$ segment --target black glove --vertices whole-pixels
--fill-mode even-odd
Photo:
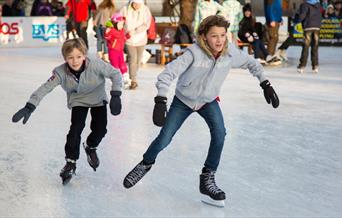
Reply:
[[[111,96],[110,105],[111,114],[115,116],[120,114],[121,112],[122,105],[121,104],[121,99],[120,97],[122,92],[120,91],[112,91],[110,92]]]
[[[157,96],[154,98],[155,104],[153,112],[153,123],[156,125],[161,127],[162,126],[165,124],[166,116],[167,112],[167,108],[166,104],[167,102],[167,98],[165,97]]]
[[[23,123],[24,125],[28,120],[31,114],[36,108],[33,104],[29,103],[26,103],[25,107],[21,109],[13,115],[12,120],[12,122],[17,122],[23,118],[24,116]]]
[[[279,99],[273,88],[268,80],[264,80],[260,85],[263,89],[264,93],[264,96],[268,104],[270,104],[272,101],[272,105],[275,109],[276,108],[279,106]]]

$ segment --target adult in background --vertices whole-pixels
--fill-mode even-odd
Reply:
[[[224,9],[224,14],[225,18],[229,21],[230,25],[228,29],[228,39],[229,41],[235,43],[233,44],[237,44],[238,33],[239,29],[239,23],[243,17],[242,6],[239,1],[235,0],[224,0],[222,4],[222,5]]]
[[[303,73],[306,65],[308,56],[309,48],[311,45],[311,59],[312,69],[314,73],[318,73],[318,65],[319,67],[318,58],[319,34],[322,19],[320,11],[321,6],[319,0],[307,0],[301,4],[298,12],[295,16],[295,21],[301,22],[304,32],[304,42],[301,53],[300,62],[297,68],[298,73]]]
[[[202,20],[209,16],[223,13],[224,7],[217,2],[213,0],[198,0],[195,11],[194,24],[194,33],[196,34],[198,30],[199,25]]]
[[[273,56],[275,53],[276,48],[279,38],[278,32],[279,30],[280,25],[282,22],[282,15],[281,0],[264,0],[264,6],[267,29],[268,41],[268,46],[267,46],[269,54]]]
[[[78,36],[82,38],[84,41],[87,47],[89,47],[88,44],[87,30],[88,24],[88,20],[90,16],[89,13],[91,2],[90,0],[69,0],[66,4],[66,15],[64,16],[66,20],[69,19],[70,15],[72,14],[73,19]]]
[[[144,49],[144,47],[147,43],[148,39],[147,38],[147,30],[149,29],[151,20],[151,13],[148,7],[144,4],[144,0],[130,0],[129,3],[120,10],[120,14],[126,18],[125,27],[126,32],[129,34],[130,38],[126,41],[126,45],[128,56],[129,74],[131,81],[130,89],[136,89],[138,85],[137,80],[137,74],[141,61]]]

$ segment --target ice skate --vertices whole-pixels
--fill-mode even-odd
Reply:
[[[62,184],[65,185],[69,183],[73,175],[77,175],[75,174],[76,168],[76,161],[68,159],[65,166],[62,169],[60,173],[60,177],[62,178]]]
[[[96,170],[96,169],[99,165],[99,160],[96,152],[96,148],[92,148],[87,145],[85,141],[83,144],[83,148],[84,147],[87,157],[87,160],[89,164],[93,169],[95,172]]]
[[[303,74],[304,72],[304,68],[303,67],[299,67],[298,66],[297,71],[299,74]]]
[[[272,66],[276,66],[281,64],[281,60],[276,56],[274,56],[268,55],[266,58],[266,64]]]
[[[124,89],[129,89],[131,85],[131,81],[129,77],[129,75],[130,74],[126,73],[124,74],[123,75]]]
[[[319,71],[318,66],[314,66],[316,67],[312,67],[314,68],[312,69],[314,74],[317,74]]]
[[[145,164],[142,160],[133,170],[128,173],[124,179],[123,184],[125,188],[130,188],[134,186],[137,182],[141,180],[146,173],[151,169],[152,165],[153,164]]]
[[[225,201],[224,203],[225,197],[226,199],[225,194],[222,190],[218,188],[215,182],[215,171],[210,170],[204,167],[202,170],[202,174],[200,176],[200,184],[199,188],[202,195],[202,202],[215,206],[220,207],[224,207],[225,205]]]

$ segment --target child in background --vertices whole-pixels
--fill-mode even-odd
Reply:
[[[71,126],[65,143],[66,162],[65,166],[61,169],[60,175],[64,184],[69,182],[76,169],[76,162],[79,157],[81,134],[85,126],[86,119],[89,108],[92,119],[90,126],[91,132],[87,139],[83,144],[87,155],[87,160],[89,164],[95,171],[99,164],[99,160],[97,156],[96,149],[107,131],[107,109],[106,105],[108,100],[105,90],[105,78],[110,78],[112,82],[110,108],[112,115],[118,115],[121,111],[121,98],[122,80],[120,72],[108,64],[99,59],[90,59],[87,55],[87,46],[81,38],[66,40],[62,47],[62,52],[65,62],[52,70],[52,76],[33,93],[24,107],[14,114],[11,121],[17,122],[23,118],[23,125],[27,122],[31,114],[36,108],[44,97],[46,95],[59,85],[66,91],[68,108],[71,109]]]
[[[125,89],[129,89],[130,83],[129,74],[127,73],[128,69],[124,59],[124,47],[126,39],[130,38],[129,34],[126,34],[123,28],[124,27],[125,17],[124,17],[119,13],[115,13],[111,18],[111,20],[107,21],[106,26],[107,28],[105,32],[105,39],[107,40],[107,44],[109,57],[110,62],[112,66],[120,70],[123,77],[124,85]]]
[[[279,100],[273,88],[263,73],[264,69],[254,58],[243,52],[227,40],[227,29],[229,24],[224,17],[215,15],[205,18],[201,23],[198,30],[196,43],[186,49],[184,53],[166,66],[164,71],[158,76],[156,86],[158,90],[158,95],[154,98],[155,104],[153,112],[153,121],[156,126],[163,126],[159,134],[150,145],[143,156],[143,160],[139,163],[128,173],[123,182],[124,188],[130,188],[143,178],[152,167],[159,153],[168,146],[175,134],[184,122],[193,112],[197,112],[206,122],[210,130],[211,140],[209,147],[208,154],[200,175],[199,190],[203,197],[202,201],[220,207],[224,206],[225,194],[216,184],[215,179],[215,173],[218,167],[224,143],[226,132],[223,116],[218,101],[216,100],[222,86],[231,68],[239,68],[248,69],[253,76],[257,77],[264,92],[264,96],[267,102],[275,108],[279,106]],[[167,112],[167,94],[173,80],[177,78],[179,76],[174,97],[170,107],[169,112]]]
[[[106,21],[110,19],[113,14],[115,13],[115,9],[114,0],[104,0],[99,4],[97,13],[94,20],[94,28],[96,33],[97,43],[97,56],[107,62],[109,62],[108,51],[107,44],[105,38],[105,34],[106,26],[105,28]]]

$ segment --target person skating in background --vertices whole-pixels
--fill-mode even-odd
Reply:
[[[320,10],[321,6],[319,0],[306,0],[300,5],[298,13],[297,12],[295,16],[295,22],[301,22],[304,32],[303,36],[304,38],[304,43],[303,43],[301,55],[297,69],[298,73],[303,73],[306,66],[309,53],[309,49],[311,46],[311,61],[312,69],[314,73],[318,73],[319,61],[318,53],[319,41],[319,34],[321,23],[322,18]]]
[[[110,19],[115,12],[115,7],[114,0],[103,0],[98,7],[97,13],[95,18],[94,21],[94,26],[97,38],[97,56],[107,62],[109,62],[108,51],[107,42],[106,44],[105,35],[106,25],[105,27],[106,22]]]
[[[276,48],[279,38],[279,28],[283,21],[282,20],[282,15],[281,0],[264,0],[264,6],[266,22],[267,32],[268,38],[268,42],[267,46],[268,52],[271,56],[275,55]]]
[[[90,17],[90,9],[91,1],[89,0],[68,0],[66,4],[66,15],[64,16],[66,20],[68,20],[72,13],[72,19],[73,19],[76,30],[78,36],[82,38],[88,49],[88,38],[87,34],[88,20]]]
[[[124,59],[124,45],[126,40],[130,38],[129,34],[125,33],[125,30],[123,29],[124,25],[125,19],[120,13],[115,13],[111,18],[110,20],[106,22],[105,38],[107,42],[108,51],[109,55],[109,59],[112,66],[120,70],[121,73],[123,78],[125,89],[129,88],[131,82],[127,71],[128,69]]]
[[[216,184],[215,179],[215,173],[218,167],[224,143],[226,132],[223,116],[218,101],[216,100],[222,86],[231,68],[239,68],[248,69],[253,76],[257,77],[264,92],[264,96],[269,104],[272,103],[274,108],[279,107],[279,100],[275,92],[270,83],[264,75],[262,65],[251,56],[237,48],[234,44],[228,43],[227,36],[227,29],[229,24],[224,17],[216,15],[205,18],[200,24],[197,35],[197,42],[186,49],[184,53],[166,66],[163,72],[158,76],[156,85],[158,92],[157,96],[154,98],[155,104],[153,112],[153,121],[156,126],[163,126],[159,134],[150,145],[143,156],[143,160],[130,171],[124,179],[123,184],[125,188],[130,188],[136,184],[152,167],[160,151],[168,146],[177,131],[190,114],[197,112],[206,122],[210,130],[211,138],[208,154],[200,175],[200,183],[199,188],[204,202],[218,206],[224,206],[225,194]],[[178,77],[177,83],[174,97],[170,107],[169,112],[167,112],[167,95],[172,81]]]
[[[228,40],[233,43],[236,44],[237,44],[238,33],[239,29],[239,23],[243,17],[242,6],[239,1],[235,0],[227,0],[223,1],[222,5],[224,9],[224,14],[225,18],[229,21],[230,25],[228,29]]]
[[[105,90],[105,79],[108,78],[112,81],[110,108],[112,115],[118,115],[121,111],[121,98],[122,82],[121,73],[110,65],[99,59],[92,59],[87,56],[87,47],[81,38],[66,40],[62,47],[62,52],[65,62],[53,69],[52,76],[35,91],[31,95],[24,108],[20,109],[12,118],[13,123],[23,119],[23,125],[27,122],[31,114],[36,108],[44,97],[56,87],[59,85],[67,92],[67,104],[69,109],[71,109],[71,124],[69,132],[66,138],[65,153],[66,164],[61,170],[60,175],[64,184],[69,182],[76,169],[76,162],[79,158],[81,135],[84,128],[87,115],[89,110],[92,118],[90,125],[91,132],[83,144],[86,152],[89,165],[95,170],[99,165],[99,160],[96,151],[99,144],[107,131],[107,106],[108,99]]]
[[[149,29],[151,21],[151,13],[148,7],[145,5],[143,0],[130,0],[127,5],[120,10],[120,14],[126,18],[124,29],[131,37],[125,43],[127,49],[129,70],[129,74],[131,82],[130,89],[134,90],[138,87],[137,78],[137,73],[141,64],[143,53],[148,40],[147,35],[147,30]]]
[[[240,21],[239,26],[239,30],[238,35],[239,39],[243,42],[250,43],[252,46],[254,52],[254,56],[260,63],[265,64],[269,64],[276,65],[281,64],[281,61],[280,61],[273,57],[269,55],[269,54],[261,38],[262,37],[258,35],[256,27],[256,20],[254,16],[253,15],[251,6],[248,2],[243,8],[243,12],[244,16],[242,20]]]
[[[223,13],[224,9],[222,5],[220,5],[217,1],[213,0],[198,0],[198,2],[195,9],[194,21],[193,26],[195,34],[198,30],[199,25],[202,20],[209,16]]]

